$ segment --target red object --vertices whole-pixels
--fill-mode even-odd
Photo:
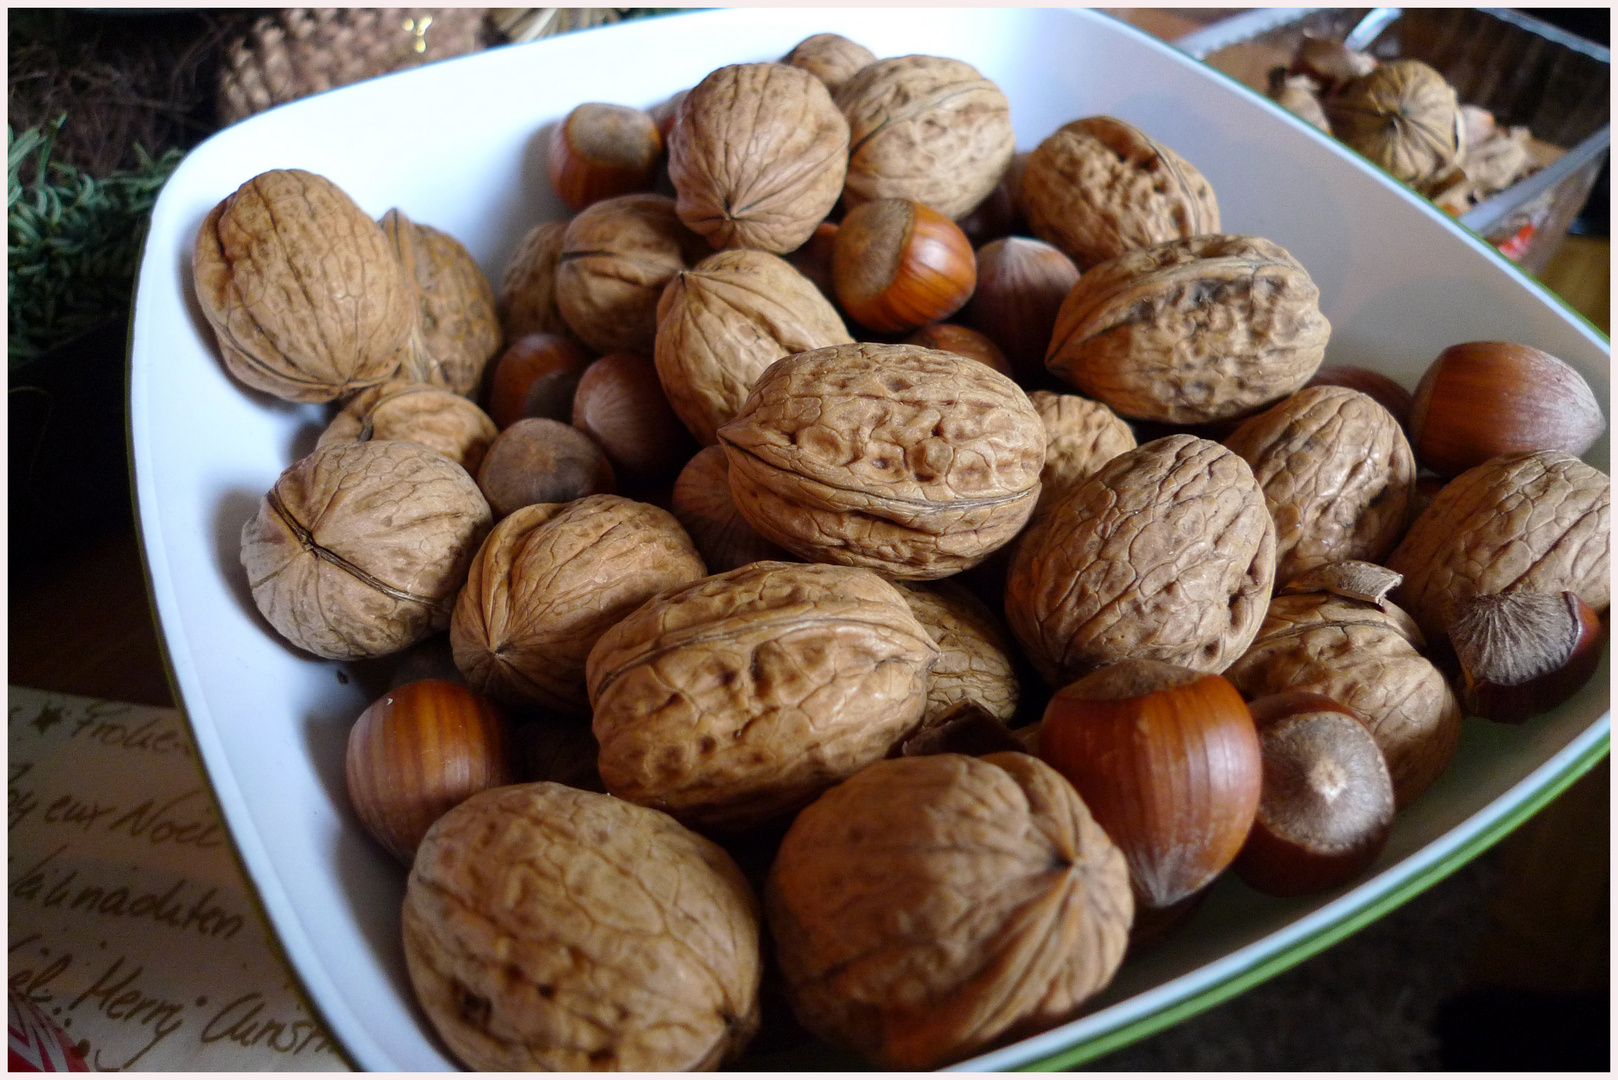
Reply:
[[[63,1030],[46,1016],[38,1007],[16,988],[10,988],[8,1014],[8,1072],[82,1072],[91,1071],[82,1056]]]

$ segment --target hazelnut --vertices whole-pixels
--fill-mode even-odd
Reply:
[[[474,475],[498,432],[493,420],[471,401],[448,388],[417,382],[395,380],[366,390],[351,398],[318,439],[317,449],[338,443],[377,440],[402,440],[438,451]]]
[[[1411,439],[1421,465],[1449,478],[1499,455],[1558,449],[1575,457],[1583,455],[1607,427],[1601,407],[1585,379],[1569,365],[1550,354],[1528,346],[1504,342],[1473,342],[1448,347],[1431,363],[1417,386],[1411,411]]]
[[[1219,208],[1210,184],[1192,164],[1135,126],[1111,117],[1099,116],[1072,121],[1042,141],[1030,156],[1021,187],[1022,204],[1035,235],[1064,251],[1082,271],[1131,250],[1220,231]]]
[[[1052,245],[1027,237],[1009,236],[984,245],[976,251],[977,286],[963,313],[963,319],[999,345],[1012,364],[1014,376],[1024,382],[1042,379],[1046,372],[1044,361],[1062,302],[1080,278],[1074,262]]]
[[[717,429],[739,410],[758,376],[773,362],[785,355],[853,341],[831,302],[785,260],[767,252],[741,249],[715,253],[670,280],[660,300],[654,357],[657,376],[670,405],[700,444],[713,445]]]
[[[553,333],[533,332],[517,337],[496,362],[490,382],[487,411],[490,418],[502,430],[525,417],[539,417],[569,422],[578,381],[593,358],[570,338]]]
[[[409,282],[414,286],[417,320],[400,374],[417,381],[443,386],[456,393],[471,397],[480,389],[487,364],[499,351],[502,338],[493,289],[466,248],[445,232],[411,221],[400,210],[392,209],[379,222]]]
[[[552,221],[534,226],[523,238],[509,261],[502,281],[498,304],[504,340],[512,344],[528,333],[540,332],[576,338],[557,306],[555,288],[555,276],[568,222]]]
[[[1262,791],[1253,826],[1232,868],[1249,886],[1271,895],[1291,896],[1321,891],[1359,877],[1383,849],[1394,821],[1395,805],[1392,780],[1380,748],[1358,716],[1332,699],[1305,691],[1290,691],[1261,697],[1249,703],[1257,729],[1263,764]]]
[[[678,522],[664,510],[609,494],[599,494],[564,504],[535,504],[518,509],[497,524],[478,553],[455,605],[450,636],[455,660],[472,688],[505,703],[537,705],[566,715],[588,714],[584,661],[601,634],[656,593],[700,578],[707,572]]]
[[[547,151],[547,170],[552,187],[566,205],[576,212],[604,198],[650,190],[662,148],[662,139],[655,120],[642,110],[614,104],[586,103],[576,107],[552,129]]]
[[[979,361],[1009,378],[1015,376],[1005,356],[993,341],[978,331],[955,323],[930,323],[916,329],[903,340],[905,344],[951,352]]]
[[[670,509],[690,536],[710,572],[719,573],[756,561],[790,561],[792,557],[783,548],[762,539],[737,509],[730,491],[728,461],[722,447],[716,445],[704,448],[694,455],[681,471],[673,486]]]
[[[546,418],[531,417],[519,420],[496,436],[475,476],[496,520],[506,517],[519,508],[536,503],[566,503],[589,495],[611,493],[615,490],[614,472],[604,452],[590,437],[572,426]]]
[[[824,83],[809,71],[779,63],[733,64],[710,73],[682,100],[669,141],[669,173],[678,195],[678,216],[688,227],[706,237],[713,248],[751,247],[780,254],[798,248],[830,212],[842,188],[848,160],[849,129]]]
[[[811,35],[799,43],[782,58],[781,62],[808,71],[825,84],[829,92],[834,94],[857,72],[876,60],[876,56],[870,50],[840,35],[829,33]]]
[[[1556,707],[1588,683],[1602,657],[1603,626],[1595,611],[1574,592],[1551,593],[1519,592],[1482,594],[1458,605],[1448,631],[1462,672],[1461,701],[1470,714],[1496,721],[1518,723]]]
[[[967,63],[948,58],[914,55],[873,61],[852,76],[837,93],[836,104],[848,121],[851,136],[843,201],[850,210],[872,200],[896,198],[923,203],[950,220],[964,216],[986,198],[1003,175],[1016,146],[1008,101],[998,86]]]
[[[901,331],[950,316],[966,303],[976,284],[976,262],[970,243],[955,223],[927,205],[908,200],[888,198],[867,202],[849,211],[839,226],[834,245],[832,268],[834,286],[839,302],[855,321],[877,331]]]
[[[572,425],[591,437],[603,450],[624,485],[648,485],[674,476],[698,447],[670,405],[658,379],[654,361],[647,356],[614,352],[591,363],[580,378],[573,400]]]
[[[740,1054],[759,1026],[760,963],[758,902],[734,861],[718,845],[684,828],[664,814],[598,793],[538,781],[480,792],[443,816],[423,839],[409,876],[401,917],[405,964],[417,1001],[449,1049],[468,1069],[498,1071],[713,1070]]]
[[[1071,782],[1104,830],[1124,853],[1137,902],[1145,908],[1164,909],[1202,889],[1234,860],[1247,836],[1259,804],[1263,769],[1259,742],[1250,711],[1235,687],[1221,676],[1145,659],[1125,659],[1059,689],[1046,708],[1039,738],[1039,755]]]
[[[414,443],[373,440],[329,445],[288,466],[260,503],[257,513],[243,526],[241,558],[256,605],[273,627],[293,645],[329,659],[357,659],[395,653],[443,628],[469,565],[491,523],[488,505],[465,470],[440,453]]]
[[[1068,1020],[1112,978],[1123,958],[1133,910],[1124,859],[1071,786],[1043,762],[1024,754],[1002,751],[979,758],[947,753],[879,761],[837,786],[800,813],[788,830],[766,881],[763,900],[791,1007],[806,1027],[832,1043],[855,1051],[885,1067],[908,1070],[933,1068]]]
[[[1001,178],[989,195],[966,215],[958,219],[958,223],[976,248],[980,249],[988,243],[1016,234],[1026,235],[1029,231],[1020,203],[1021,182],[1029,154],[1021,152],[1014,154]]]
[[[568,222],[557,259],[554,288],[557,307],[573,332],[596,352],[637,351],[650,355],[655,338],[657,302],[666,283],[699,256],[701,239],[688,231],[675,213],[674,201],[666,196],[646,193],[620,196],[593,203]]]
[[[193,254],[193,272],[198,302],[215,333],[226,368],[249,387],[292,401],[326,402],[391,378],[405,358],[415,317],[416,296],[381,227],[330,180],[301,170],[272,170],[252,178],[212,209],[197,233]]]
[[[409,864],[426,829],[445,812],[476,792],[510,783],[514,778],[513,757],[505,718],[496,705],[457,682],[429,679],[398,686],[373,702],[361,714],[349,734],[346,756],[346,781],[350,802],[368,833],[398,859]]]

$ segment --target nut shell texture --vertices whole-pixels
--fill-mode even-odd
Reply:
[[[1086,272],[1061,306],[1046,360],[1046,367],[1086,395],[1101,400],[1125,417],[1191,424],[1243,417],[1272,404],[1304,386],[1321,363],[1331,327],[1319,309],[1319,291],[1302,265],[1281,247],[1261,238],[1211,235],[1170,242],[1123,254]]]
[[[512,344],[529,333],[548,333],[577,338],[557,306],[555,290],[555,277],[567,224],[564,220],[539,223],[526,233],[511,257],[502,280],[498,306],[505,341]]]
[[[1402,59],[1384,63],[1367,73],[1344,84],[1339,92],[1328,97],[1323,104],[1333,135],[1405,183],[1421,184],[1452,166],[1464,150],[1457,92],[1436,69],[1416,59]]]
[[[849,129],[824,83],[810,72],[778,62],[724,66],[708,75],[682,100],[669,140],[669,176],[676,190],[679,218],[716,248],[749,247],[776,253],[790,252],[804,243],[837,202],[847,166]]]
[[[1440,671],[1421,654],[1427,644],[1411,617],[1393,604],[1378,605],[1321,591],[1276,596],[1252,645],[1225,673],[1249,701],[1288,689],[1317,692],[1354,711],[1371,731],[1388,764],[1398,806],[1407,806],[1436,779],[1453,757],[1460,740],[1462,712],[1457,698]]]
[[[389,378],[403,361],[413,321],[414,293],[380,227],[329,179],[299,170],[274,170],[252,178],[212,210],[198,232],[193,253],[193,270],[198,302],[216,334],[227,369],[245,384],[287,400],[323,402]]]
[[[710,445],[695,454],[676,478],[670,497],[670,510],[685,529],[711,572],[720,573],[756,561],[792,561],[789,553],[760,537],[737,509],[730,490],[728,461],[722,447]]]
[[[951,220],[964,216],[986,198],[999,182],[1016,147],[1008,100],[998,86],[965,62],[947,58],[916,55],[879,60],[866,66],[844,83],[835,100],[848,121],[851,139],[844,201],[848,209],[880,198],[902,198],[924,203]]]
[[[1443,642],[1457,605],[1480,594],[1522,591],[1553,593],[1572,591],[1599,613],[1610,603],[1610,477],[1563,451],[1541,451],[1498,457],[1460,474],[1433,498],[1386,563],[1405,577],[1392,597],[1411,612],[1431,642]]]
[[[489,507],[467,471],[441,454],[408,441],[373,441],[338,444],[316,451],[285,469],[242,531],[241,559],[256,604],[273,627],[297,647],[331,659],[358,659],[396,652],[444,628],[469,564],[492,522]]]
[[[964,586],[947,580],[927,584],[917,583],[899,587],[912,612],[938,646],[941,653],[931,673],[923,725],[926,729],[941,723],[950,712],[964,701],[975,702],[996,718],[1009,723],[1016,713],[1019,697],[1017,677],[1009,655],[1011,646],[1006,632],[992,612]]]
[[[413,222],[396,209],[388,211],[380,223],[409,281],[416,287],[417,327],[404,371],[415,380],[442,386],[467,397],[475,395],[481,386],[484,368],[500,349],[502,339],[493,289],[465,247],[445,232]]]
[[[687,231],[675,213],[673,200],[663,195],[647,193],[614,197],[594,203],[572,219],[565,230],[554,276],[555,297],[559,312],[576,335],[599,354],[623,351],[650,354],[655,340],[658,301],[668,280],[687,267],[700,241]]]
[[[1037,502],[1045,441],[1044,428],[1021,388],[982,363],[954,354],[911,346],[854,344],[792,355],[774,363],[759,380],[740,413],[718,432],[730,463],[730,483],[738,508],[761,535],[805,559],[870,567],[899,578],[941,578],[975,564],[1017,535]]]
[[[783,57],[781,62],[808,71],[825,83],[829,91],[834,94],[856,73],[877,59],[870,50],[848,39],[834,33],[820,33],[806,38]]]
[[[784,840],[765,887],[765,908],[794,1012],[810,1030],[892,1069],[920,1070],[958,1060],[994,1042],[1043,1029],[1071,1017],[1086,999],[1108,983],[1122,959],[1134,910],[1124,860],[1065,779],[1042,762],[1023,754],[999,752],[981,758],[941,754],[881,761],[828,792],[799,815]]]
[[[1366,394],[1342,387],[1320,386],[1303,389],[1267,411],[1244,422],[1224,443],[1252,466],[1277,529],[1277,584],[1283,584],[1305,570],[1346,560],[1379,562],[1403,536],[1414,495],[1416,466],[1410,445],[1394,416]]]
[[[656,593],[702,578],[706,569],[677,521],[663,509],[603,493],[563,504],[530,504],[502,519],[479,552],[455,607],[450,636],[456,664],[473,688],[501,701],[538,704],[562,713],[587,714],[585,659],[601,634]]]
[[[595,793],[539,782],[494,789],[473,797],[443,817],[426,836],[411,870],[402,913],[405,960],[416,998],[456,1057],[469,1068],[495,1071],[710,1070],[739,1054],[757,1027],[760,964],[758,904],[734,862],[721,848],[654,811]]]
[[[358,393],[330,423],[317,441],[317,449],[339,442],[378,440],[399,440],[416,443],[438,451],[475,476],[487,449],[499,433],[492,419],[473,402],[448,388],[419,382],[394,380]]]
[[[654,356],[659,378],[671,406],[701,444],[714,445],[717,429],[740,409],[758,376],[772,363],[785,355],[854,341],[834,308],[816,286],[783,259],[766,252],[743,249],[716,253],[674,278],[666,287],[658,308],[658,326]]]
[[[825,788],[884,756],[919,725],[937,648],[894,587],[870,571],[822,565],[758,562],[658,596],[603,634],[590,656],[588,674],[601,777],[613,795],[664,810],[686,823],[705,828],[744,829],[797,809]]]
[[[1039,414],[1047,434],[1046,460],[1041,476],[1042,489],[1036,513],[1042,513],[1113,458],[1137,446],[1132,428],[1105,405],[1081,396],[1038,390],[1029,394],[1030,401]]]
[[[1017,543],[1006,585],[1006,611],[1009,624],[1039,673],[1057,687],[1118,660],[1139,656],[1205,672],[1220,672],[1247,648],[1263,619],[1274,576],[1275,530],[1249,466],[1221,445],[1184,434],[1153,441],[1115,457],[1041,517]]]
[[[1112,117],[1100,116],[1071,121],[1048,137],[1032,152],[1022,181],[1021,201],[1035,235],[1064,251],[1083,270],[1133,249],[1220,231],[1219,211],[1212,188],[1196,168],[1173,151],[1134,126]]]

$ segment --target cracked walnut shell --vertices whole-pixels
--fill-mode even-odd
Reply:
[[[335,659],[373,658],[401,650],[445,627],[468,566],[490,526],[491,510],[466,470],[438,452],[410,442],[373,440],[338,444],[319,449],[285,469],[242,530],[241,558],[256,605],[275,629],[294,645],[320,656]]]
[[[1553,593],[1572,591],[1599,613],[1610,603],[1610,478],[1562,450],[1504,455],[1465,471],[1437,493],[1387,560],[1387,566],[1405,576],[1392,596],[1411,613],[1434,645],[1447,642],[1448,627],[1459,605],[1481,594],[1522,591]]]
[[[811,72],[779,62],[722,66],[708,75],[682,99],[669,139],[668,172],[677,194],[678,217],[692,230],[706,237],[713,248],[756,248],[775,253],[791,252],[803,244],[832,210],[841,192],[848,160],[849,128],[824,83]]]
[[[1204,235],[1128,252],[1085,272],[1061,306],[1046,359],[1047,368],[1084,394],[1108,404],[1122,416],[1180,424],[1194,424],[1246,417],[1303,388],[1322,361],[1331,326],[1319,309],[1319,291],[1304,267],[1283,248],[1259,237]]]
[[[853,341],[837,311],[813,283],[784,259],[766,252],[743,249],[715,253],[669,281],[658,304],[654,357],[660,382],[676,414],[702,445],[717,443],[717,429],[738,412],[759,375],[774,361],[786,355]]]
[[[273,170],[253,177],[211,211],[197,234],[193,252],[193,273],[198,301],[217,338],[225,365],[236,378],[256,389],[290,401],[326,402],[391,377],[405,358],[415,316],[413,291],[380,226],[327,178],[299,170]]]
[[[1443,674],[1423,655],[1427,641],[1408,614],[1391,603],[1357,599],[1323,588],[1274,597],[1251,647],[1224,673],[1248,701],[1285,690],[1305,690],[1321,694],[1354,711],[1374,736],[1394,781],[1396,807],[1405,808],[1445,770],[1460,743],[1462,710]]]
[[[1071,121],[1041,142],[1031,154],[1022,180],[1021,202],[1035,236],[1061,249],[1083,270],[1133,249],[1220,231],[1219,211],[1213,189],[1192,163],[1134,126],[1112,117],[1098,116]]]
[[[1275,529],[1249,465],[1219,444],[1187,435],[1172,435],[1118,455],[1043,515],[1017,543],[1006,585],[1006,619],[1034,666],[1052,686],[1061,686],[1107,664],[1135,656],[1211,673],[1221,672],[1248,647],[1263,620],[1275,570]]]
[[[409,220],[400,210],[392,209],[379,221],[415,293],[418,319],[401,373],[417,381],[443,386],[458,394],[472,398],[481,386],[485,367],[500,350],[502,338],[492,287],[465,247],[447,233]]]
[[[951,220],[965,216],[987,198],[999,182],[1016,148],[1008,100],[999,87],[968,63],[949,58],[914,55],[874,61],[857,72],[837,91],[836,101],[850,127],[849,157],[843,199],[847,210],[877,199],[898,198],[923,203]]]
[[[736,864],[720,847],[653,810],[556,783],[535,782],[483,791],[451,810],[428,830],[411,868],[402,911],[403,954],[416,999],[454,1055],[470,1069],[499,1071],[712,1070],[738,1056],[758,1028],[761,964],[758,902]]]
[[[589,655],[588,680],[601,775],[609,793],[659,809],[694,827],[741,831],[795,810],[824,789],[883,756],[916,729],[922,717],[929,674],[939,650],[895,588],[871,571],[826,565],[758,562],[658,595],[603,634]]]
[[[559,712],[582,716],[589,712],[584,668],[592,645],[610,627],[657,593],[704,577],[706,570],[685,532],[666,510],[615,495],[597,494],[566,503],[531,504],[515,510],[494,528],[473,562],[455,607],[449,633],[455,661],[473,689],[506,703],[532,703]]]
[[[1112,978],[1122,959],[1135,912],[1125,860],[1067,781],[1039,759],[1015,752],[997,752],[978,758],[949,753],[881,760],[825,794],[800,814],[783,840],[764,887],[765,911],[794,1013],[813,1032],[891,1069],[918,1070],[944,1065],[993,1044],[1042,1030],[1068,1019]]]
[[[1251,465],[1277,529],[1277,585],[1282,585],[1304,571],[1345,560],[1380,562],[1403,537],[1414,496],[1417,469],[1412,449],[1396,418],[1367,394],[1340,386],[1316,386],[1304,388],[1265,412],[1246,420],[1225,441],[1225,445]]]
[[[978,563],[1021,531],[1038,498],[1046,434],[1026,395],[1014,382],[983,364],[957,354],[911,346],[860,343],[817,350],[782,358],[760,377],[742,410],[718,432],[730,463],[730,480],[737,507],[761,536],[808,560],[869,567],[899,579],[929,579],[950,575]]]

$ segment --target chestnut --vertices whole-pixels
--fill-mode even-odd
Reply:
[[[976,285],[976,260],[971,244],[955,222],[922,203],[888,197],[867,202],[849,211],[837,229],[832,256],[832,277],[837,300],[852,319],[871,330],[896,332],[947,318],[965,305]]]
[[[367,832],[398,859],[408,864],[427,829],[444,813],[477,792],[514,782],[514,763],[508,722],[499,707],[463,684],[443,679],[424,679],[391,689],[366,708],[351,729],[346,752],[346,782],[351,803]]]
[[[1221,676],[1148,659],[1127,659],[1102,668],[1060,689],[1046,706],[1039,738],[1039,756],[1069,779],[1106,833],[1124,851],[1137,901],[1147,909],[1168,908],[1208,885],[1236,856],[1247,837],[1260,801],[1262,764],[1259,741],[1248,706],[1232,684]]]
[[[553,188],[566,205],[576,211],[605,198],[651,190],[663,144],[657,123],[648,112],[614,104],[586,103],[576,107],[552,129],[548,147],[547,170]]]
[[[1499,455],[1557,449],[1580,457],[1605,430],[1606,422],[1599,402],[1583,376],[1559,358],[1533,347],[1505,342],[1469,342],[1448,347],[1429,365],[1415,391],[1410,424],[1411,443],[1420,465],[1449,478]]]
[[[487,412],[498,428],[504,430],[523,417],[541,417],[568,422],[571,417],[572,402],[580,378],[592,358],[578,343],[558,334],[535,332],[521,336],[506,349],[494,366],[487,398]]]
[[[1360,717],[1328,696],[1294,689],[1258,698],[1250,703],[1263,759],[1263,782],[1259,806],[1252,829],[1232,868],[1252,888],[1276,896],[1302,895],[1330,888],[1358,877],[1383,849],[1395,818],[1395,799],[1391,774],[1373,735]]]

